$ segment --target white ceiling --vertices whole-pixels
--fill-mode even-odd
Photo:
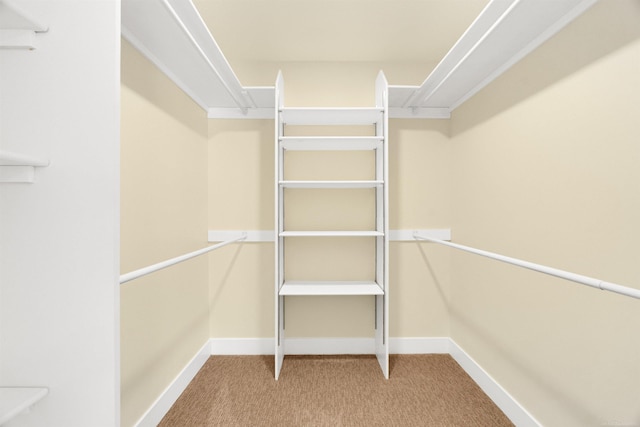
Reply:
[[[489,0],[195,0],[193,2],[225,56],[231,61],[352,61],[393,62],[439,62],[487,4]]]

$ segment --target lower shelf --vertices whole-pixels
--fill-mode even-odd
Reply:
[[[384,291],[378,283],[369,281],[331,281],[327,282],[319,281],[287,281],[280,287],[279,296],[290,296],[297,295],[302,296],[306,295],[310,296],[335,295],[383,295]]]
[[[43,398],[48,394],[48,388],[24,387],[0,387],[0,425],[8,421],[28,409],[34,404]]]

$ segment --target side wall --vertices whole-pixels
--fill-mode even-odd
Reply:
[[[603,1],[454,113],[452,121],[453,171],[453,239],[457,242],[630,286],[640,287],[637,244],[640,239],[640,152],[638,122],[640,98],[640,4],[636,1]],[[640,425],[640,343],[636,327],[640,322],[640,301],[586,287],[472,255],[452,252],[452,338],[464,349],[544,425],[580,426],[595,425]]]
[[[119,112],[120,17],[118,1],[61,0],[41,1],[24,0],[14,3],[35,19],[49,27],[49,32],[37,36],[41,42],[37,50],[0,50],[0,147],[5,150],[50,160],[48,167],[38,169],[33,184],[0,184],[0,386],[47,386],[50,393],[27,414],[17,416],[8,426],[116,426],[119,420],[118,312],[119,234]]]
[[[207,243],[207,147],[206,143],[207,123],[205,113],[182,92],[163,74],[127,42],[122,40],[122,51],[121,214],[121,272],[126,273],[204,247]],[[191,260],[124,284],[121,288],[122,426],[131,426],[137,421],[208,339],[208,265],[206,256]]]
[[[274,230],[274,122],[270,120],[255,121],[209,120],[209,228],[221,230]],[[392,120],[390,124],[390,229],[449,228],[450,151],[447,121]],[[274,256],[272,243],[247,243],[215,252],[211,257],[211,333],[213,338],[273,338],[273,320]],[[394,337],[428,337],[449,336],[448,310],[449,298],[449,255],[412,243],[391,243],[390,257],[391,281],[390,334]],[[374,104],[374,82],[379,69],[371,63],[295,63],[273,64],[238,64],[236,71],[246,85],[274,84],[258,80],[254,76],[273,74],[282,69],[285,81],[285,106],[370,106]],[[373,300],[368,297],[289,297],[287,303],[287,337],[373,337]],[[327,267],[319,259],[296,262],[295,274],[353,274],[353,257],[344,256],[344,260],[335,260]],[[396,77],[393,81],[420,83],[428,66],[390,64],[383,69]],[[306,173],[319,170],[329,174],[340,167],[334,158],[323,165],[320,160],[306,158]],[[354,158],[349,170],[366,170],[368,159]],[[302,202],[288,207],[290,212],[304,207]],[[314,204],[314,209],[326,209]],[[360,221],[357,216],[349,220]]]

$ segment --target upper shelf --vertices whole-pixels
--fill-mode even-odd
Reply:
[[[445,109],[452,111],[560,30],[594,4],[598,0],[557,0],[551,1],[529,0],[492,0],[422,84],[420,87],[390,86],[390,108],[411,110],[416,114],[420,114],[420,110]]]
[[[36,49],[39,44],[35,33],[47,32],[47,26],[43,25],[27,15],[27,14],[6,0],[0,0],[0,48],[5,49]]]
[[[380,136],[364,137],[360,136],[340,137],[307,137],[281,137],[280,139],[283,149],[291,151],[336,151],[340,150],[351,151],[360,151],[373,150],[381,147],[384,138]]]
[[[11,152],[0,150],[0,183],[31,183],[34,181],[35,167],[45,167],[49,165],[49,161],[35,158],[33,157]]]
[[[274,88],[246,88],[242,86],[191,1],[169,0],[123,0],[121,5],[122,35],[180,87],[186,93],[205,110],[231,109],[241,116],[254,117],[257,109],[269,107],[273,118],[274,98]]]
[[[361,108],[285,108],[280,111],[282,122],[286,125],[369,125],[374,124],[382,119],[383,110],[375,107],[365,107]]]
[[[452,111],[594,4],[598,0],[491,0],[482,12],[433,71],[420,86],[389,86],[389,118],[448,118]],[[210,118],[274,118],[275,87],[243,87],[234,73],[192,2],[176,0],[122,0],[122,34],[204,109]]]
[[[29,156],[11,152],[5,151],[0,150],[0,166],[23,166],[44,167],[49,165],[49,161],[44,160]]]

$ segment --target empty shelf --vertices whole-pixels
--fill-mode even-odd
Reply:
[[[0,387],[0,425],[8,421],[23,412],[43,398],[48,394],[48,388],[20,387]]]
[[[384,236],[384,232],[372,231],[284,231],[279,233],[279,237],[373,237]]]
[[[372,107],[367,108],[285,108],[280,110],[282,122],[287,125],[370,125],[380,121],[382,118],[383,109]]]
[[[376,282],[364,281],[328,281],[324,282],[320,281],[287,281],[281,287],[279,293],[282,296],[301,295],[315,296],[328,295],[383,295],[384,291]]]
[[[283,188],[316,189],[347,189],[370,188],[375,188],[383,185],[383,181],[280,181],[279,183]]]
[[[36,158],[29,156],[7,151],[0,151],[0,166],[24,166],[41,167],[45,167],[49,165],[49,161]]]
[[[304,137],[281,137],[280,139],[283,149],[291,151],[338,151],[342,150],[347,151],[360,151],[373,150],[381,147],[382,143],[383,137],[365,137],[361,136],[345,137],[340,137],[336,136],[330,137],[317,137],[308,136]]]
[[[35,172],[35,167],[45,167],[49,165],[49,161],[40,159],[17,153],[0,150],[0,183],[30,183],[34,182]]]

